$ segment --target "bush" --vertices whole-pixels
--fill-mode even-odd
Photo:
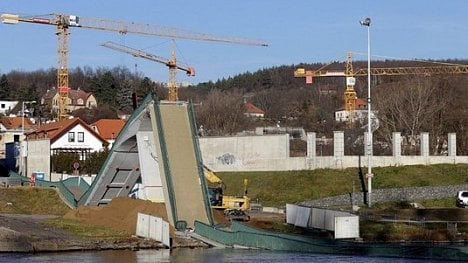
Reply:
[[[51,156],[52,170],[53,171],[59,173],[63,172],[67,173],[71,173],[74,169],[73,167],[73,163],[79,161],[79,155],[76,153],[61,153]]]
[[[73,165],[76,161],[80,163],[80,173],[85,174],[97,174],[104,163],[110,150],[106,149],[98,152],[93,152],[88,155],[86,160],[80,160],[80,156],[76,153],[61,153],[51,156],[52,167],[52,171],[59,173],[64,172],[70,174],[74,171]]]

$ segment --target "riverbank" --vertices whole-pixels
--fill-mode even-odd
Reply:
[[[159,204],[144,200],[133,199],[128,197],[116,198],[108,205],[104,207],[81,207],[74,209],[66,207],[55,190],[48,188],[37,188],[22,187],[16,188],[3,189],[0,193],[0,252],[50,252],[96,250],[118,250],[127,249],[131,250],[146,249],[166,249],[160,242],[135,236],[137,214],[142,213],[160,217],[167,220],[164,204]],[[208,247],[206,244],[171,229],[171,248],[194,247]]]
[[[80,236],[68,230],[46,223],[50,220],[59,218],[57,216],[41,215],[7,214],[0,214],[0,252],[52,252],[98,250],[128,250],[151,249],[165,249],[166,247],[159,242],[153,240],[137,237],[133,235],[114,237],[110,236],[102,237]],[[181,234],[176,234],[172,240],[172,244],[174,248],[193,247],[209,247],[204,243]]]

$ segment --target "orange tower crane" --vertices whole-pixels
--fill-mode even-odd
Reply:
[[[100,45],[111,49],[129,54],[134,56],[146,59],[160,63],[166,65],[169,69],[168,92],[168,101],[178,101],[178,89],[176,79],[176,75],[178,69],[185,72],[187,76],[195,76],[195,71],[193,67],[187,66],[182,65],[177,62],[174,48],[172,48],[171,53],[171,58],[167,59],[141,50],[132,48],[109,41]]]
[[[367,76],[368,72],[368,68],[362,68],[357,70],[353,70],[352,61],[352,52],[347,52],[345,66],[345,71],[339,70],[324,70],[324,68],[335,62],[326,65],[315,71],[309,70],[302,68],[297,68],[294,72],[294,77],[306,77],[306,84],[312,84],[312,78],[319,77],[339,77],[341,76],[346,77],[346,88],[344,92],[344,108],[348,113],[351,124],[355,118],[354,114],[356,109],[356,104],[357,94],[354,88],[355,84],[355,77]],[[371,68],[370,71],[371,75],[379,76],[390,75],[429,75],[458,74],[468,74],[468,65],[432,62],[440,65],[429,67],[401,67],[379,68]]]
[[[57,80],[57,86],[59,94],[58,108],[59,108],[57,117],[60,121],[68,116],[67,111],[69,87],[68,59],[69,47],[69,28],[84,28],[117,32],[123,34],[129,33],[173,38],[230,43],[246,45],[263,46],[268,46],[266,42],[260,40],[236,37],[226,37],[180,29],[172,27],[114,20],[88,17],[79,17],[75,15],[55,14],[51,14],[43,16],[22,16],[14,14],[2,14],[0,17],[2,23],[11,24],[17,24],[21,22],[49,25],[55,26],[58,39],[58,57]]]

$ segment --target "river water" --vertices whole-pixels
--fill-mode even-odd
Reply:
[[[35,254],[13,253],[0,254],[0,262],[25,262],[32,263],[55,262],[106,263],[132,263],[167,262],[186,263],[195,262],[218,263],[261,263],[274,262],[293,263],[316,262],[328,262],[343,263],[347,262],[358,263],[382,263],[386,262],[399,263],[412,263],[445,262],[443,261],[393,258],[377,257],[352,256],[306,253],[300,253],[259,250],[227,249],[198,249],[152,250],[126,251],[99,251],[77,252],[55,253],[41,253]]]

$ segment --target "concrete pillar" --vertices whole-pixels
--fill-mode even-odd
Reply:
[[[393,132],[392,135],[392,142],[393,156],[394,158],[398,158],[401,157],[401,133],[399,132]]]
[[[420,142],[421,152],[421,156],[428,157],[429,157],[430,153],[429,148],[429,133],[427,132],[422,132],[420,135]]]
[[[255,135],[260,135],[258,136],[264,135],[264,127],[257,127],[255,130]]]
[[[448,156],[456,156],[456,133],[449,133],[448,136]]]
[[[368,132],[364,132],[364,155],[367,156],[368,154],[373,155],[373,146],[372,144],[369,150],[368,148],[368,135],[367,137]],[[373,140],[373,132],[372,134],[371,132],[370,137],[371,143]]]
[[[334,157],[340,157],[340,158],[344,156],[344,132],[342,131],[334,131]]]
[[[315,157],[316,155],[316,133],[314,132],[307,132],[307,157],[310,158]]]

